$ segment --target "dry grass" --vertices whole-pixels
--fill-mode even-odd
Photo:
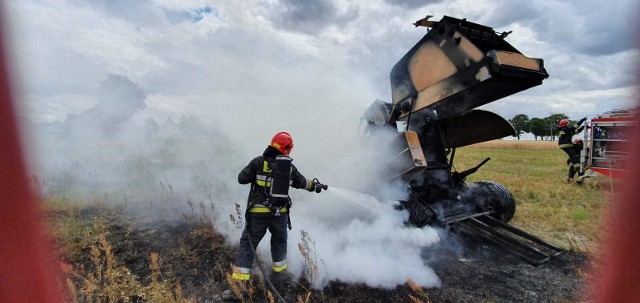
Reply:
[[[68,263],[61,263],[61,269],[66,275],[65,283],[68,296],[73,302],[146,302],[173,303],[183,303],[187,302],[182,295],[182,290],[179,283],[172,283],[164,277],[160,269],[161,259],[157,253],[151,253],[149,266],[152,271],[151,276],[151,281],[148,285],[144,285],[140,282],[140,278],[135,275],[125,266],[117,260],[111,245],[104,235],[100,235],[98,244],[91,246],[91,259],[95,268],[87,272],[82,268],[76,268]]]
[[[308,232],[304,230],[300,230],[301,238],[301,242],[298,243],[298,249],[305,261],[304,275],[307,280],[311,286],[316,285],[319,283],[317,280],[319,272],[318,261],[322,262],[324,265],[324,261],[320,259],[316,252],[315,243],[313,239],[310,236]],[[305,289],[306,294],[300,295],[296,298],[296,302],[303,303],[307,303],[311,298],[312,293],[310,289]],[[324,292],[320,291],[321,296],[324,296]]]
[[[88,204],[68,199],[54,199],[47,202],[48,224],[59,245],[56,253],[61,261],[60,269],[64,274],[62,282],[69,302],[156,302],[167,303],[190,302],[183,293],[183,288],[173,271],[178,269],[178,274],[184,276],[186,270],[193,276],[200,268],[188,266],[201,262],[201,254],[194,250],[201,248],[189,246],[190,238],[185,238],[185,242],[177,243],[175,249],[164,250],[162,254],[154,250],[168,247],[155,239],[145,239],[145,237],[156,237],[155,229],[145,228],[139,231],[133,222],[124,218],[122,206],[100,203]],[[201,201],[199,214],[192,208],[192,213],[188,215],[182,214],[186,225],[190,226],[189,235],[207,249],[217,251],[217,246],[223,244],[216,234],[211,220],[204,212],[205,204]],[[218,262],[205,262],[208,264],[207,271],[222,272]],[[163,256],[169,260],[166,267]],[[149,243],[153,248],[150,252],[144,253],[150,248]],[[175,265],[176,260],[184,262]]]
[[[312,285],[315,283],[318,275],[318,257],[315,251],[315,243],[310,237],[308,233],[304,230],[300,230],[301,236],[301,242],[298,243],[298,249],[305,261],[305,268],[304,272],[305,276]]]
[[[408,294],[408,297],[411,302],[416,303],[432,303],[426,291],[416,283],[413,280],[409,279],[406,283],[414,293],[416,295],[410,294]]]
[[[98,202],[90,205],[73,200],[61,198],[50,201],[46,204],[48,219],[46,222],[51,232],[62,246],[59,253],[65,259],[83,259],[83,255],[86,250],[93,245],[98,242],[99,235],[106,233],[109,220],[120,211],[120,209],[109,207],[102,203]],[[100,216],[92,215],[100,212]]]
[[[558,146],[556,141],[546,141],[538,140],[534,141],[528,140],[494,140],[475,144],[468,147],[471,148],[494,149],[505,149],[528,150],[557,150]]]

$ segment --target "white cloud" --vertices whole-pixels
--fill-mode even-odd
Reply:
[[[169,0],[153,0],[151,1],[159,7],[168,9],[177,10],[190,10],[204,7],[211,6],[211,0],[183,0],[179,1]]]
[[[496,21],[496,30],[514,30],[507,40],[528,56],[544,58],[550,78],[532,93],[538,95],[565,93],[595,87],[603,89],[627,86],[632,82],[633,63],[637,60],[637,52],[633,50],[602,56],[585,55],[573,51],[587,40],[601,40],[607,37],[579,36],[587,33],[578,29],[593,26],[593,20],[567,11],[584,11],[578,6],[550,2],[524,3],[532,13],[543,11],[545,15],[510,14],[501,8],[516,5],[508,2],[502,5],[476,1],[472,6],[462,1],[450,1],[428,5],[425,12],[408,10],[379,1],[359,6],[349,2],[322,2],[332,7],[336,16],[354,8],[358,13],[342,27],[327,27],[318,35],[312,36],[274,27],[272,9],[276,4],[262,1],[235,3],[224,2],[213,6],[206,1],[163,1],[145,2],[131,8],[135,10],[148,9],[154,17],[153,22],[128,18],[122,7],[111,7],[107,2],[84,6],[60,0],[48,6],[28,1],[9,4],[14,41],[17,64],[28,94],[32,96],[57,94],[64,95],[88,93],[109,73],[123,74],[142,84],[145,90],[154,94],[166,94],[175,98],[188,94],[215,97],[216,92],[241,90],[249,95],[269,96],[279,86],[298,83],[300,74],[294,70],[303,66],[305,71],[322,70],[324,75],[349,79],[359,78],[369,82],[362,96],[390,99],[388,76],[390,68],[425,32],[422,28],[415,29],[410,23],[429,13],[436,14],[436,19],[446,14],[489,25]],[[161,10],[192,11],[209,6],[214,13],[208,14],[200,21],[172,24],[165,19]],[[620,18],[609,17],[616,22],[597,22],[597,29],[610,24],[618,26]],[[607,9],[608,13],[624,15],[624,9]],[[629,5],[625,0],[617,6]],[[612,41],[616,34],[609,34]],[[607,109],[595,104],[595,108]]]

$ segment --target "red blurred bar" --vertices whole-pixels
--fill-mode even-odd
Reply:
[[[34,195],[31,191],[26,170],[25,161],[21,148],[16,121],[10,86],[9,72],[7,68],[2,28],[0,25],[0,302],[7,303],[44,302],[43,303],[63,302],[55,275],[55,263],[51,254],[52,250],[41,226],[41,212]],[[0,10],[0,22],[2,15]]]
[[[640,234],[640,172],[638,164],[640,160],[640,142],[637,138],[629,141],[628,147],[631,152],[621,192],[617,192],[612,195],[613,199],[606,202],[611,204],[612,214],[607,223],[609,227],[604,244],[604,255],[592,286],[594,292],[598,302],[604,303],[615,302],[624,302],[635,303],[640,302],[640,238],[637,238]],[[638,134],[640,130],[640,117],[635,116],[636,121],[634,133]]]
[[[609,169],[592,167],[590,169],[595,172],[597,173],[617,179],[622,179],[626,178],[627,171],[625,170],[621,170]]]

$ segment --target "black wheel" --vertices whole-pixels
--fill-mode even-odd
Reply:
[[[492,210],[493,212],[491,216],[505,223],[509,222],[514,216],[516,207],[514,198],[511,192],[501,184],[493,181],[477,181],[470,188],[473,195],[478,195],[484,197],[484,203],[480,207],[487,210]]]
[[[409,216],[408,220],[405,224],[421,228],[427,225],[433,225],[435,222],[437,217],[429,208],[422,204],[412,200],[407,201],[399,201],[399,204],[394,207],[398,210],[406,210],[409,212]]]

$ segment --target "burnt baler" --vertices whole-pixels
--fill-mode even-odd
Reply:
[[[506,248],[532,264],[540,264],[559,254],[562,250],[508,224],[515,212],[515,201],[510,191],[502,185],[492,181],[479,181],[467,186],[465,179],[487,162],[488,158],[475,167],[459,172],[453,166],[456,148],[513,135],[515,131],[510,123],[495,113],[475,108],[538,85],[548,76],[541,59],[526,57],[503,39],[510,33],[497,33],[490,27],[447,16],[436,22],[427,17],[413,24],[430,28],[428,32],[391,70],[392,103],[375,100],[363,117],[367,122],[365,135],[387,128],[397,129],[400,133],[390,146],[396,153],[389,162],[390,178],[404,182],[410,189],[410,199],[400,202],[398,208],[409,212],[408,224],[420,227],[428,225],[451,227],[458,231],[485,239]]]

